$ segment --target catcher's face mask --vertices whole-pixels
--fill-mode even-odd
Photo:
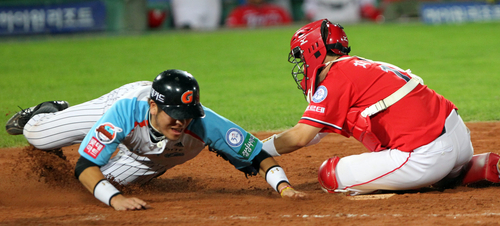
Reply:
[[[345,55],[349,53],[348,40],[341,25],[333,24],[329,21],[325,19],[310,23],[299,29],[293,36],[291,42],[291,50],[289,54],[288,61],[294,64],[292,71],[292,75],[299,89],[301,89],[306,98],[314,93],[316,84],[315,83],[316,71],[318,67],[323,64],[327,51],[331,51],[336,54],[341,55]]]

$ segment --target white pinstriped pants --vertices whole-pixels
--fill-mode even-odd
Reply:
[[[144,85],[144,82],[135,82],[118,88],[109,93],[98,98],[78,105],[72,106],[62,111],[53,113],[39,114],[32,117],[25,126],[23,133],[28,142],[39,149],[46,150],[50,150],[81,143],[94,124],[98,121],[112,104],[125,93],[140,85]],[[106,177],[111,177],[116,181],[122,184],[135,183],[143,183],[165,172],[165,167],[157,164],[153,164],[148,158],[135,155],[131,152],[121,143],[118,148],[120,149],[119,153],[100,169]]]
[[[145,82],[134,82],[120,87],[96,99],[85,102],[54,113],[38,114],[32,117],[25,126],[23,134],[30,144],[39,149],[46,150],[54,149],[81,143],[84,138],[91,128],[116,101],[125,94],[138,86],[143,86],[151,83]]]

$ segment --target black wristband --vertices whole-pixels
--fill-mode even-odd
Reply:
[[[254,157],[254,159],[252,161],[252,165],[256,170],[260,169],[260,163],[264,160],[270,157],[271,157],[266,151],[262,150]]]
[[[86,168],[94,166],[98,166],[98,165],[90,161],[82,156],[81,155],[77,162],[75,168],[75,177],[78,179],[80,175]]]

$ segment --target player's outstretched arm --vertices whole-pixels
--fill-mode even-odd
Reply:
[[[108,205],[113,207],[116,210],[139,210],[149,208],[146,202],[140,199],[134,197],[130,198],[124,196],[108,181],[105,178],[98,166],[87,165],[81,172],[82,164],[85,165],[85,159],[82,157],[80,157],[75,171],[78,179],[84,186],[88,190],[99,200]]]
[[[283,197],[298,199],[306,198],[308,194],[296,190],[290,185],[284,171],[278,164],[276,160],[272,157],[268,157],[263,160],[260,164],[259,174],[266,179],[266,180],[272,187],[276,186],[276,189],[280,194]]]
[[[290,153],[303,147],[311,145],[318,143],[320,139],[327,134],[320,134],[321,128],[315,127],[303,123],[299,123],[291,128],[277,135],[274,135],[264,140],[263,139],[264,144],[263,148],[272,156],[278,156],[282,154]]]

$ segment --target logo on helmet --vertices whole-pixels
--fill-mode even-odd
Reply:
[[[305,37],[299,40],[300,41],[300,45],[301,45],[305,44],[309,41],[305,39]]]
[[[189,91],[184,92],[181,97],[181,99],[182,103],[187,104],[191,103],[192,101],[193,103],[193,91],[191,90],[187,90]]]
[[[151,98],[152,98],[159,102],[164,103],[165,97],[164,95],[159,93],[159,92],[154,89],[151,89],[151,96],[150,94]]]

